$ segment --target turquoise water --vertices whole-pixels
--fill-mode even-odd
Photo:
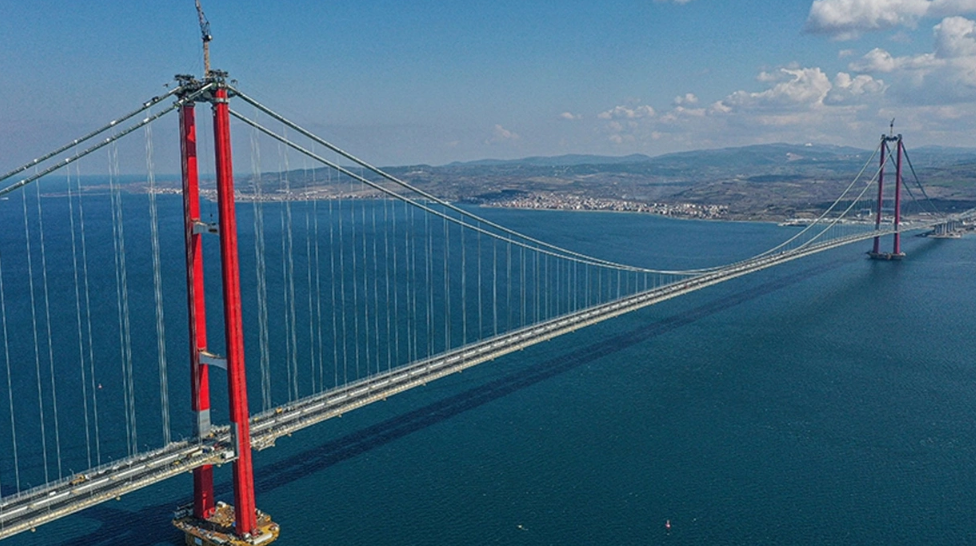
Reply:
[[[974,355],[976,238],[944,241],[909,238],[904,245],[909,258],[900,264],[865,261],[861,245],[843,248],[720,285],[553,340],[305,430],[256,455],[257,503],[282,525],[282,545],[357,544],[956,544],[976,542]],[[638,215],[484,210],[484,214],[509,226],[579,251],[642,265],[701,267],[747,256],[785,238],[787,230],[766,224],[675,221]],[[181,539],[167,522],[171,508],[189,497],[188,475],[15,537],[10,544],[177,544]],[[228,467],[217,471],[224,498],[230,492]]]

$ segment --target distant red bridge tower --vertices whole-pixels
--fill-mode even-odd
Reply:
[[[878,179],[878,194],[876,214],[876,229],[880,229],[883,214],[884,192],[884,171],[890,155],[889,142],[896,142],[896,165],[895,188],[893,211],[893,225],[895,229],[892,252],[882,252],[880,246],[880,235],[873,238],[873,249],[867,253],[872,259],[887,260],[900,260],[906,256],[901,249],[901,243],[899,229],[901,218],[900,207],[901,201],[902,167],[903,146],[902,135],[898,135],[882,135],[880,147],[880,161]]]

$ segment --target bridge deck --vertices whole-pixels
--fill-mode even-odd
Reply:
[[[849,236],[799,249],[747,260],[690,278],[474,343],[431,358],[410,364],[255,415],[251,421],[252,444],[257,450],[272,447],[278,438],[355,409],[482,363],[599,322],[754,272],[810,255],[878,236],[892,234],[892,229]],[[94,468],[84,473],[0,499],[0,540],[102,502],[110,500],[204,465],[222,464],[233,460],[235,455],[230,447],[229,427],[214,427],[214,436],[201,442],[175,442],[157,450],[143,453]],[[902,228],[902,232],[926,229],[927,227]]]

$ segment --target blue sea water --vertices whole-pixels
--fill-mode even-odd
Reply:
[[[959,544],[976,542],[976,498],[973,466],[976,442],[976,376],[974,326],[976,239],[940,240],[908,238],[904,245],[909,258],[899,264],[867,261],[860,245],[842,248],[710,288],[564,336],[307,429],[255,456],[258,505],[282,525],[280,544]],[[700,267],[749,256],[785,238],[788,229],[769,224],[680,221],[630,214],[539,212],[484,209],[479,212],[510,227],[581,252],[640,265]],[[10,544],[179,544],[182,539],[169,524],[169,510],[189,497],[188,474],[13,538]],[[229,499],[229,472],[225,467],[217,471],[221,496]],[[189,414],[176,412],[173,421],[185,421]]]

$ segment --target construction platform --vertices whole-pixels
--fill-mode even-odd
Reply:
[[[189,546],[253,546],[270,544],[278,538],[280,530],[278,525],[272,521],[269,515],[257,510],[257,532],[253,534],[236,535],[234,527],[235,516],[234,507],[222,502],[218,502],[212,515],[205,520],[195,517],[192,512],[192,504],[182,506],[175,510],[173,524],[184,533],[186,538],[185,544]]]
[[[877,252],[869,251],[867,253],[870,259],[877,260],[886,260],[884,261],[900,260],[904,259],[906,255],[902,252],[898,253],[886,252]]]

